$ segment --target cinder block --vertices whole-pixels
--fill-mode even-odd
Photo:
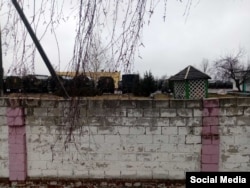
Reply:
[[[206,99],[204,100],[203,101],[203,107],[206,107],[204,108],[209,107],[219,107],[219,100],[217,99]]]
[[[178,127],[162,127],[162,134],[165,135],[177,135],[178,133]]]
[[[7,116],[8,114],[9,113],[5,113],[9,111],[6,110],[9,108],[4,107],[0,107],[0,116]]]
[[[191,128],[189,127],[178,127],[178,135],[186,135],[190,134],[191,130]]]
[[[144,109],[148,108],[152,109],[153,105],[153,104],[152,100],[144,99],[146,100],[143,99],[141,100],[135,100],[136,104],[137,109],[138,108],[143,108]]]
[[[191,109],[177,109],[177,115],[181,117],[192,117],[193,115],[193,110]]]
[[[178,150],[177,147],[177,145],[175,144],[162,144],[161,147],[161,152],[169,152],[167,153],[176,152]]]
[[[202,124],[202,117],[195,117],[191,118],[185,118],[186,122],[186,126],[200,126],[201,128]]]
[[[121,171],[119,170],[107,170],[103,173],[105,173],[104,177],[107,178],[112,178],[119,179],[121,176]]]
[[[0,176],[2,178],[9,178],[10,174],[9,176],[9,168],[5,167],[1,164],[1,161],[0,163],[0,169],[1,167]]]
[[[2,109],[2,113],[0,113],[0,115],[5,115],[5,113],[7,117],[15,117],[24,116],[24,109],[20,107],[13,108],[9,107],[7,109],[5,108],[0,108],[1,111]]]
[[[64,170],[60,169],[56,172],[58,172],[57,176],[60,177],[72,177],[74,175],[73,170],[67,169],[69,170]]]
[[[143,118],[138,118],[132,123],[135,123],[131,125],[133,126],[135,125],[142,126],[155,126],[157,121],[157,118],[147,117],[141,117]]]
[[[250,101],[248,97],[244,98],[239,98],[233,99],[237,101],[237,106],[250,106]]]
[[[169,118],[170,122],[169,120],[169,125],[170,127],[177,126],[185,126],[186,124],[186,118],[180,117],[173,117]]]
[[[118,161],[119,157],[118,153],[107,153],[109,154],[104,154],[104,161]]]
[[[43,177],[43,174],[41,169],[29,169],[27,173],[27,174],[29,177],[33,176],[31,177],[36,177],[40,178]]]
[[[216,172],[220,169],[219,168],[218,164],[202,164],[201,167],[201,171],[204,172]]]
[[[234,140],[236,145],[249,144],[250,142],[250,136],[248,135],[236,135],[235,137],[234,135]]]
[[[172,144],[184,144],[185,142],[185,135],[169,135],[169,143]]]
[[[161,108],[160,111],[160,117],[176,117],[177,115],[176,109],[172,108],[173,109],[165,108]]]
[[[215,155],[219,155],[219,146],[217,145],[203,145],[202,148],[202,154],[208,154]]]
[[[48,177],[53,178],[54,177],[58,177],[58,174],[59,170],[47,169],[42,169],[43,178],[44,177]]]
[[[160,144],[165,143],[165,144],[169,143],[169,136],[167,135],[153,135],[153,143],[156,144]]]
[[[104,177],[104,175],[105,171],[101,170],[89,170],[89,177],[99,179],[103,179]]]
[[[47,108],[34,108],[33,113],[34,116],[39,116],[37,117],[46,116],[48,115],[47,110]]]
[[[220,107],[237,107],[237,98],[221,98],[219,99]]]
[[[160,161],[158,162],[166,161],[164,162],[169,161],[170,161],[170,154],[168,153],[152,153],[152,161]]]
[[[155,108],[169,108],[169,100],[157,100],[157,99],[153,101],[153,106],[154,104]]]
[[[188,153],[199,153],[200,155],[201,148],[201,144],[178,144],[177,147],[177,152]]]
[[[186,144],[200,144],[201,142],[201,136],[199,136],[187,135],[186,138]]]
[[[231,144],[234,145],[235,144],[235,140],[234,136],[227,136],[221,135],[220,137],[220,141],[222,145],[227,145]]]
[[[249,126],[250,118],[250,116],[239,116],[237,117],[232,117],[230,118],[234,120],[231,122],[230,121],[229,116],[228,118],[227,116],[228,120],[227,119],[223,119],[222,121],[224,120],[223,125],[227,126],[226,125],[232,126],[230,125],[234,126],[232,125],[243,126]]]
[[[130,128],[129,127],[117,126],[116,129],[116,134],[123,135],[128,135],[130,131]]]
[[[161,117],[162,118],[156,118],[155,120],[155,124],[154,122],[153,126],[164,127],[169,126],[169,118]]]
[[[7,117],[7,122],[8,126],[24,126],[25,122],[24,117],[18,116],[16,117]]]
[[[202,145],[207,145],[205,144],[211,145],[212,143],[213,136],[211,135],[202,135]]]
[[[46,161],[38,160],[34,161],[36,160],[32,161],[28,161],[28,169],[37,169],[46,170],[47,168],[46,163],[48,162]]]
[[[151,135],[161,135],[161,127],[146,127],[146,134]]]
[[[202,117],[203,115],[203,110],[198,108],[194,108],[193,111],[193,117]]]
[[[73,170],[74,176],[74,177],[85,178],[89,178],[89,171],[87,170],[79,170],[75,169]]]
[[[203,117],[203,126],[215,125],[219,125],[219,118],[217,117]]]
[[[26,153],[26,148],[25,144],[9,144],[9,153],[10,155],[15,154],[22,154]]]
[[[215,116],[219,116],[220,112],[220,109],[219,108],[215,108],[209,107],[211,108],[203,108],[203,114],[202,112],[203,117],[208,116],[210,117]]]
[[[10,171],[9,176],[9,180],[12,181],[22,181],[26,180],[27,175],[26,172],[22,171]]]
[[[143,109],[143,116],[146,117],[151,117],[158,118],[160,116],[160,112],[159,108],[152,108],[150,109]]]
[[[106,108],[114,108],[112,109],[120,107],[120,100],[103,100],[103,107]]]
[[[137,171],[135,170],[121,170],[121,178],[128,179],[136,179],[137,177]]]
[[[220,116],[228,116],[226,117],[231,116],[239,116],[243,115],[243,107],[240,107],[236,108],[220,108],[219,113]]]
[[[91,153],[87,154],[89,155],[89,160],[92,161],[100,161],[104,160],[104,154],[102,153]]]
[[[184,170],[169,170],[169,173],[168,178],[171,179],[178,179],[176,180],[181,179],[185,179],[185,175],[186,177],[185,172]]]
[[[144,161],[142,162],[152,161],[152,154],[150,153],[137,153],[136,158],[137,161]]]
[[[129,134],[132,135],[141,135],[146,134],[146,130],[144,126],[132,126],[134,127],[129,127]]]
[[[150,170],[143,170],[145,171],[138,170],[137,173],[137,178],[140,179],[152,179],[153,175],[152,171]]]
[[[120,156],[120,160],[125,161],[136,161],[136,154],[134,153],[121,153]]]
[[[250,116],[250,107],[245,107],[244,110],[244,116]]]
[[[136,140],[135,143],[131,144],[129,144],[127,143],[122,146],[122,152],[132,152],[130,153],[143,152],[144,150],[144,144],[136,144]]]
[[[108,143],[121,143],[121,137],[118,135],[105,135],[105,142]]]
[[[59,116],[64,116],[64,110],[60,108],[47,108],[47,113],[48,116],[56,116],[61,117]],[[42,109],[46,109],[46,108],[44,108]],[[80,115],[83,116],[83,114]],[[72,108],[71,110],[73,110]]]
[[[128,109],[127,110],[127,116],[130,117],[142,117],[143,115],[143,109],[139,109],[132,108]]]
[[[117,123],[118,126],[128,126],[141,125],[142,127],[141,122],[137,122],[139,121],[142,121],[143,118],[140,118],[138,121],[136,117],[121,117]],[[147,121],[146,123],[148,123]]]
[[[151,152],[152,153],[156,152],[160,152],[161,146],[160,144],[146,144],[144,147],[144,151],[147,152]]]
[[[180,108],[185,108],[186,107],[185,102],[187,100],[182,100],[178,99],[176,100],[172,100],[168,101],[170,102],[170,108],[177,108],[175,109]]]
[[[222,126],[232,126],[236,124],[237,122],[238,124],[238,120],[242,119],[243,120],[246,118],[242,117],[229,117],[223,116],[225,117],[219,117],[219,125]],[[247,121],[250,120],[250,118],[247,118]]]
[[[103,135],[109,135],[116,134],[116,127],[110,126],[101,126],[97,128],[98,134]]]
[[[186,103],[186,107],[189,108],[201,108],[202,106],[202,100],[187,100],[185,101]]]
[[[202,164],[218,164],[219,162],[219,155],[208,155],[202,154],[201,156]]]
[[[153,179],[167,179],[169,176],[169,171],[167,170],[153,170]]]
[[[151,135],[137,135],[137,143],[140,144],[140,143],[143,144],[149,144],[153,143],[153,136]]]

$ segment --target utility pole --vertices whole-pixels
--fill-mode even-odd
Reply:
[[[0,96],[3,96],[3,89],[4,91],[3,84],[3,74],[4,74],[3,70],[3,66],[2,53],[2,42],[1,37],[2,39],[1,34],[1,26],[0,28]]]
[[[16,9],[30,35],[37,48],[37,49],[39,52],[50,73],[53,78],[55,78],[56,81],[58,86],[63,90],[65,99],[66,98],[69,98],[69,96],[67,92],[57,75],[48,58],[35,34],[28,21],[23,12],[21,8],[16,0],[12,0],[12,2]]]

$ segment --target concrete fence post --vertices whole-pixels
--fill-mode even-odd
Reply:
[[[25,124],[24,109],[21,107],[8,107],[6,117],[7,115],[7,121],[9,132],[8,142],[9,148],[9,180],[12,181],[22,181],[26,180],[27,174],[27,161],[26,140],[26,135]]]
[[[201,135],[202,139],[201,162],[201,171],[218,171],[219,167],[219,146],[220,142],[219,131],[219,99],[209,99],[203,101],[203,112],[202,131]]]

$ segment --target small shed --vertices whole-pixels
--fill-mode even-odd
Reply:
[[[194,99],[207,98],[208,94],[208,79],[211,79],[211,77],[199,70],[190,65],[175,75],[170,78],[170,81],[172,81],[173,85],[174,98],[179,99]]]

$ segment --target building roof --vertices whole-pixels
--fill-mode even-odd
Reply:
[[[176,80],[174,81],[183,80],[189,80],[206,79],[211,79],[211,77],[199,70],[190,65],[175,75],[171,77],[170,76],[170,80]]]

